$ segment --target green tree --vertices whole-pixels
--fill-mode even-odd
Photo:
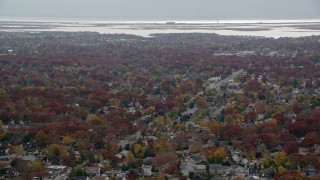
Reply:
[[[74,176],[86,176],[87,175],[85,169],[79,166],[78,166],[74,168],[73,168],[71,172],[71,175]]]

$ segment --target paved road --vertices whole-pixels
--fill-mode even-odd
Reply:
[[[233,73],[224,79],[218,82],[215,82],[210,84],[205,88],[208,89],[216,89],[220,88],[220,86],[224,85],[230,81],[231,80],[232,80],[237,76],[245,72],[243,69],[241,69]],[[188,104],[192,102],[193,100],[199,96],[203,95],[204,93],[204,91],[200,91],[202,92],[197,93],[197,95],[196,95],[187,102]]]
[[[241,69],[233,73],[224,79],[216,83],[213,83],[211,84],[206,88],[211,89],[216,89],[220,88],[220,86],[224,85],[230,81],[231,80],[232,80],[237,76],[245,72],[243,69]]]
[[[123,147],[125,147],[126,144],[131,144],[131,142],[134,142],[138,140],[138,139],[141,135],[141,130],[140,130],[135,133],[129,136],[128,136],[124,139],[120,141],[120,145]]]

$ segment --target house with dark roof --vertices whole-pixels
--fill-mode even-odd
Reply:
[[[197,156],[193,156],[190,158],[190,162],[194,164],[199,164],[205,162],[207,161],[205,160],[207,160],[205,156],[199,156],[201,155]]]

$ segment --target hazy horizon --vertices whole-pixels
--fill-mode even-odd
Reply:
[[[41,19],[48,18],[57,19],[61,18],[66,19],[93,19],[116,20],[193,20],[232,19],[320,19],[320,0],[283,0],[279,2],[278,0],[227,0],[223,1],[215,0],[183,0],[164,0],[160,1],[144,0],[91,0],[93,1],[84,0],[0,0],[0,18],[8,17],[19,18],[30,18]]]

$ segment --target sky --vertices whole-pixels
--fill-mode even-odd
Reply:
[[[320,19],[320,0],[0,0],[0,18],[6,17],[10,17],[59,18],[112,19],[138,20],[143,19],[164,19],[168,20],[183,19]]]

